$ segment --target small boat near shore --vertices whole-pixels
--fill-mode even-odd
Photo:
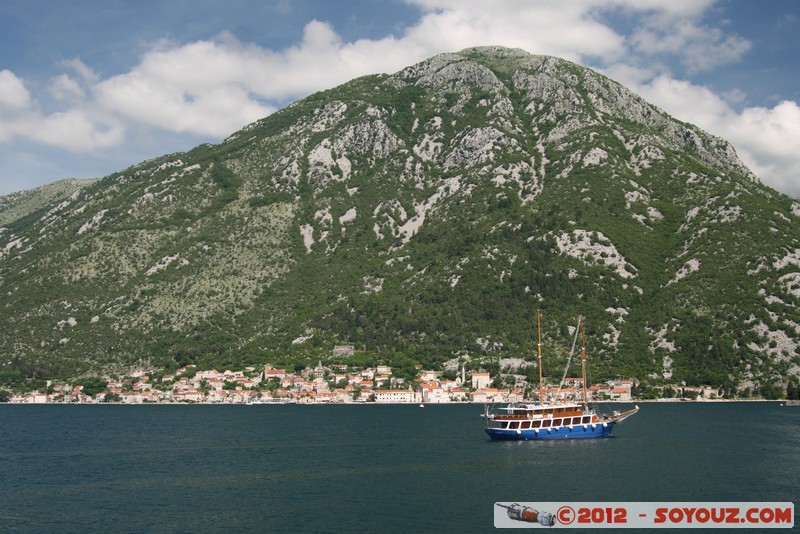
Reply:
[[[492,440],[527,440],[599,438],[609,436],[615,426],[637,412],[639,407],[622,412],[616,411],[609,415],[600,415],[589,407],[586,385],[586,358],[585,337],[583,331],[583,322],[582,317],[578,319],[582,341],[583,402],[533,402],[511,403],[493,410],[486,406],[483,414],[485,431]],[[539,378],[540,399],[544,399],[542,375],[541,333],[540,319],[537,311]]]
[[[246,404],[249,405],[273,405],[294,404],[294,399],[273,397],[271,398],[261,398],[249,400]]]

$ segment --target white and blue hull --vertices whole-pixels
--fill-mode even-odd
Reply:
[[[583,425],[576,425],[546,428],[526,429],[516,429],[486,428],[485,430],[492,440],[544,440],[601,438],[610,435],[613,428],[616,422],[610,421],[611,422],[594,423]]]

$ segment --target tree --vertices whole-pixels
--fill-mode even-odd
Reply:
[[[455,380],[458,376],[458,374],[456,370],[445,370],[440,374],[440,378],[444,380]]]
[[[769,383],[761,386],[760,391],[759,391],[764,398],[770,400],[775,400],[781,397],[783,393],[782,388],[773,383]]]
[[[786,399],[790,400],[800,400],[800,386],[793,380],[789,380],[787,387]]]
[[[97,377],[95,378],[85,379],[79,384],[83,386],[83,393],[89,396],[93,397],[103,391],[107,388],[107,381]]]

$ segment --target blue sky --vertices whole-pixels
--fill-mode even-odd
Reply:
[[[102,176],[151,157],[192,148],[201,142],[218,142],[241,127],[311,93],[368,73],[393,72],[436,54],[472,46],[499,44],[562,57],[602,71],[673,115],[732,142],[741,158],[768,185],[798,198],[800,190],[800,3],[793,0],[750,1],[676,0],[318,0],[5,0],[0,5],[0,195],[31,188],[62,178]]]

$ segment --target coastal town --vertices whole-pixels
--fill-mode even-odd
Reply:
[[[150,403],[261,404],[289,404],[412,403],[426,404],[471,402],[476,403],[494,403],[517,402],[529,399],[532,387],[523,381],[505,387],[505,378],[501,380],[482,370],[468,371],[462,366],[454,378],[444,378],[441,371],[418,369],[414,381],[394,376],[391,366],[381,365],[359,369],[343,364],[324,365],[320,362],[316,366],[289,370],[266,364],[262,367],[248,367],[242,370],[199,370],[195,365],[187,365],[170,374],[140,372],[119,380],[103,380],[91,386],[49,382],[45,390],[11,394],[7,402],[20,404],[73,403],[89,404],[102,403],[141,404]],[[619,379],[586,387],[590,400],[617,401],[632,401],[633,380]],[[552,399],[574,400],[583,398],[582,378],[567,378],[561,386],[545,385],[546,397]],[[714,389],[706,394],[713,397],[716,393]]]

